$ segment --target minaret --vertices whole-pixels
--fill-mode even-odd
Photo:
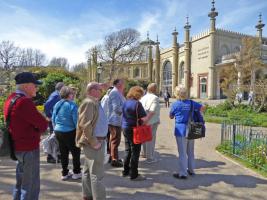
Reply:
[[[172,92],[173,94],[176,86],[177,86],[178,80],[178,49],[177,38],[178,32],[176,30],[176,26],[172,34],[173,36],[172,55],[173,54],[172,71]]]
[[[259,19],[258,24],[254,27],[257,28],[257,37],[259,37],[260,44],[262,44],[262,28],[266,25],[262,23],[262,17],[261,19],[262,15],[260,12],[259,17]]]
[[[153,60],[152,59],[152,47],[151,40],[149,38],[149,32],[147,32],[148,49],[148,69],[149,81],[151,82],[153,81],[152,78]]]
[[[216,12],[216,10],[214,6],[215,2],[216,1],[212,0],[212,7],[210,12],[208,15],[210,18],[210,61],[208,83],[208,98],[211,99],[215,99],[216,97],[216,91],[215,93],[216,84],[215,75],[216,77],[215,70],[215,42],[216,24],[216,17],[218,16],[218,12]]]
[[[157,85],[157,89],[158,91],[156,92],[159,92],[160,84],[160,51],[159,46],[160,42],[158,40],[158,34],[157,36],[156,44],[156,48],[155,57],[156,57],[155,64],[155,82]]]
[[[190,54],[190,31],[191,25],[189,25],[188,16],[187,17],[186,25],[184,26],[185,32],[185,43],[184,41],[185,47],[185,63],[184,76],[185,84],[184,82],[185,87],[188,92],[188,97],[190,97],[190,83],[191,71]]]

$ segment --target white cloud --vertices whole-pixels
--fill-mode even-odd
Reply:
[[[71,65],[86,61],[85,53],[89,48],[102,42],[104,35],[118,29],[120,21],[119,19],[102,16],[98,13],[82,14],[79,19],[76,19],[75,24],[47,16],[37,16],[31,13],[27,10],[13,5],[0,3],[0,8],[4,6],[7,11],[0,13],[0,27],[5,27],[5,31],[0,31],[0,36],[1,40],[9,40],[15,42],[16,45],[22,48],[35,48],[40,50],[47,55],[48,59],[55,57],[66,57]]]

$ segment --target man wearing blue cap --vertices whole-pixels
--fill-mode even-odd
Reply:
[[[15,156],[17,160],[16,173],[16,184],[13,193],[13,199],[18,200],[38,200],[40,188],[40,158],[39,143],[41,134],[48,128],[48,123],[46,119],[36,108],[32,98],[36,96],[37,85],[41,84],[41,81],[37,80],[33,74],[29,72],[23,72],[16,75],[15,79],[16,81],[16,91],[9,95],[4,105],[4,114],[5,120],[9,119],[9,132],[12,138]]]

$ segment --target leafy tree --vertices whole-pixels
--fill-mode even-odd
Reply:
[[[261,45],[259,42],[258,38],[248,37],[242,38],[242,47],[240,53],[235,55],[234,58],[236,60],[234,64],[226,68],[222,69],[221,74],[223,78],[224,76],[221,86],[224,92],[227,96],[233,106],[235,97],[238,90],[249,92],[249,91],[253,91],[254,96],[257,103],[253,105],[255,110],[259,111],[263,109],[266,103],[266,98],[264,88],[264,83],[266,83],[266,79],[263,75],[263,71],[264,67],[266,68],[266,64],[264,64],[261,58]],[[240,88],[237,87],[238,71],[242,72],[241,73],[241,83]]]

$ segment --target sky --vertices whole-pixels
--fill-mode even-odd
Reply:
[[[83,62],[86,62],[85,52],[94,45],[101,44],[105,36],[113,32],[126,28],[133,28],[139,31],[141,35],[141,40],[145,40],[148,30],[151,39],[155,41],[158,34],[158,36],[161,48],[171,47],[172,41],[172,33],[175,27],[179,33],[178,38],[179,44],[184,41],[184,27],[187,14],[191,28],[191,37],[210,28],[208,15],[211,7],[211,0],[0,0],[0,41],[7,40],[13,41],[16,45],[22,48],[31,48],[40,49],[50,59],[53,57],[66,57],[71,65]],[[263,23],[267,23],[267,0],[215,0],[215,7],[219,15],[216,22],[216,27],[252,35],[256,35],[256,31],[255,26],[258,21],[258,16],[261,12]],[[266,27],[264,27],[263,34],[266,38]]]

